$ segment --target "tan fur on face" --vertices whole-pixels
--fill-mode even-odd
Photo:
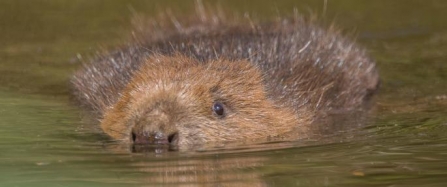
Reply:
[[[105,132],[114,138],[129,141],[132,127],[147,131],[161,131],[168,134],[177,132],[179,136],[179,145],[189,145],[213,142],[242,141],[279,136],[296,129],[292,127],[304,128],[298,124],[310,124],[309,114],[303,115],[308,117],[300,119],[289,109],[276,107],[266,96],[265,88],[262,83],[263,78],[259,70],[248,61],[229,61],[220,59],[211,62],[203,63],[183,56],[177,55],[170,57],[155,55],[145,61],[141,68],[137,71],[117,103],[106,111],[101,126]],[[225,108],[225,117],[220,117],[213,113],[212,106],[215,101],[223,103]]]

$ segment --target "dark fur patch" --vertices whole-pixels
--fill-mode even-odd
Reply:
[[[143,59],[155,54],[168,55],[180,54],[196,59],[202,63],[221,58],[227,59],[231,61],[246,59],[260,69],[262,73],[267,95],[276,105],[290,108],[296,112],[304,106],[313,108],[317,111],[324,111],[342,108],[348,109],[361,107],[378,86],[378,74],[374,63],[364,50],[332,29],[324,30],[311,23],[305,21],[299,16],[267,23],[262,23],[248,19],[239,19],[226,17],[219,14],[211,14],[205,15],[201,12],[192,19],[180,20],[174,17],[168,17],[171,21],[166,21],[167,17],[140,23],[137,28],[136,42],[103,56],[97,58],[76,73],[71,80],[73,87],[73,93],[80,103],[101,115],[105,109],[115,103]]]

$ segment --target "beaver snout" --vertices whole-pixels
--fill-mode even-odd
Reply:
[[[173,144],[177,144],[179,139],[178,130],[176,126],[176,120],[174,115],[170,111],[168,106],[170,106],[173,104],[167,104],[164,102],[157,102],[157,104],[147,108],[145,112],[136,115],[134,119],[136,123],[131,130],[131,139],[134,144],[145,145],[158,145]]]
[[[178,133],[176,132],[169,134],[160,131],[156,132],[142,132],[138,130],[132,130],[132,134],[131,135],[133,143],[139,145],[150,145],[150,144],[154,145],[173,144],[177,144],[178,142]]]

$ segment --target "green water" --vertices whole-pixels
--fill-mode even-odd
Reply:
[[[355,33],[358,42],[367,48],[377,61],[382,80],[382,86],[370,124],[354,133],[341,134],[328,140],[275,143],[197,152],[176,152],[133,154],[109,146],[107,139],[82,119],[81,111],[69,102],[67,80],[71,73],[78,67],[81,60],[91,57],[99,50],[119,45],[129,39],[130,21],[134,12],[152,16],[159,10],[169,9],[183,14],[193,9],[193,1],[98,1],[86,0],[68,1],[46,0],[33,1],[17,0],[1,0],[0,5],[0,186],[213,186],[447,186],[447,19],[445,15],[447,1],[437,0],[402,0],[384,1],[349,0],[327,1],[326,7],[323,0],[291,1],[217,1],[224,9],[240,12],[249,11],[261,18],[290,13],[295,6],[304,14],[316,14],[323,25],[334,22],[347,33]]]

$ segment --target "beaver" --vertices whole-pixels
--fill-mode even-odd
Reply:
[[[178,20],[174,17],[168,17],[171,21],[161,18],[137,25],[135,40],[126,46],[96,58],[75,73],[71,80],[73,94],[78,102],[98,117],[102,130],[114,139],[135,144],[148,144],[175,145],[182,148],[211,143],[239,142],[280,137],[288,134],[295,138],[309,137],[309,129],[314,121],[329,112],[359,110],[368,104],[378,87],[379,78],[375,63],[367,54],[365,50],[333,28],[324,29],[298,15],[267,22],[255,21],[251,19],[230,19],[221,15],[200,14],[191,19]]]

